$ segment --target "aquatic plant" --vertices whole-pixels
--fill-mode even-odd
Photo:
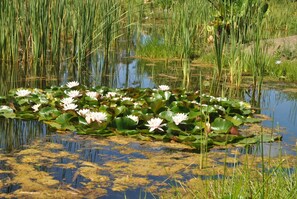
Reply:
[[[151,132],[157,129],[161,131],[165,131],[160,127],[166,126],[166,124],[162,124],[163,120],[164,119],[156,118],[151,118],[146,125],[147,126],[150,128],[149,131],[150,132]]]
[[[91,122],[95,122],[102,123],[102,122],[107,120],[107,114],[103,112],[87,112],[85,115],[85,119],[89,125]]]
[[[75,81],[70,81],[72,82],[69,82],[65,85],[69,88],[72,88],[78,86],[79,86],[79,82]]]
[[[221,145],[232,144],[245,145],[259,142],[260,138],[257,132],[252,132],[248,134],[237,132],[240,126],[247,123],[259,122],[260,120],[252,117],[253,111],[248,103],[242,101],[206,95],[177,89],[171,90],[168,86],[164,85],[160,86],[161,89],[139,89],[135,88],[119,89],[114,89],[102,87],[87,88],[81,84],[76,90],[71,90],[66,86],[57,87],[55,86],[44,90],[36,89],[22,89],[31,94],[19,97],[19,89],[11,90],[8,97],[1,97],[2,101],[0,112],[0,117],[24,119],[37,119],[60,131],[70,130],[75,131],[80,134],[88,134],[102,136],[107,136],[119,134],[126,135],[143,139],[148,139],[168,141],[172,140],[178,142],[185,143],[200,150],[201,145],[210,147],[214,145]],[[280,139],[280,136],[265,135],[264,140],[268,142]],[[94,93],[96,97],[90,97],[90,92]],[[5,104],[9,104],[13,109]],[[235,128],[237,133],[233,132]]]
[[[188,116],[184,113],[179,113],[175,114],[172,118],[172,119],[176,125],[178,125],[182,122],[188,119]]]
[[[17,89],[16,95],[19,97],[25,97],[31,94],[31,91],[30,91],[26,89],[19,89],[18,91]]]
[[[160,85],[158,88],[163,91],[169,90],[171,88],[169,86],[165,85]]]
[[[61,102],[64,104],[70,104],[74,102],[75,100],[71,97],[66,97],[62,99],[61,98]]]

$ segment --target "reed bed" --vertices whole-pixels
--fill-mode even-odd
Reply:
[[[0,3],[0,28],[2,31],[0,37],[0,61],[19,67],[18,73],[26,77],[32,76],[47,77],[51,74],[56,77],[61,70],[61,63],[70,63],[73,67],[69,69],[77,79],[82,79],[82,74],[88,70],[87,66],[91,56],[97,53],[99,49],[104,51],[107,64],[108,62],[108,53],[117,39],[125,33],[126,28],[131,26],[137,18],[137,11],[130,9],[126,7],[127,2],[118,0],[101,0],[103,1],[89,0],[84,1],[76,0],[71,1],[65,0],[55,0],[51,1],[41,0],[27,0],[23,1],[13,0],[2,0]],[[138,9],[139,0],[129,0],[129,6],[134,5]],[[132,35],[132,29],[128,35]],[[129,15],[129,20],[126,19]]]
[[[281,1],[275,0],[266,5],[265,2],[244,0],[233,3],[217,0],[197,0],[193,1],[163,0],[150,1],[136,0],[123,1],[119,0],[103,1],[89,0],[84,1],[76,0],[55,0],[51,1],[41,0],[36,1],[32,0],[19,1],[15,0],[1,0],[0,5],[0,27],[2,31],[0,38],[0,61],[14,65],[19,76],[26,77],[45,77],[49,78],[50,74],[55,77],[64,69],[65,65],[73,78],[82,81],[85,73],[90,73],[89,68],[92,56],[104,52],[104,70],[108,70],[109,52],[118,47],[117,41],[124,41],[128,53],[135,44],[137,55],[149,57],[175,58],[193,60],[211,53],[219,76],[224,68],[230,71],[228,75],[231,83],[240,86],[242,72],[249,72],[254,75],[256,81],[261,82],[261,77],[266,71],[268,60],[260,57],[266,53],[259,43],[263,38],[296,34],[296,20],[292,17],[283,18],[284,10],[277,10],[282,5],[286,6],[292,16],[296,16],[296,3],[287,0]],[[251,42],[256,43],[251,57],[244,52],[245,44]],[[254,60],[264,60],[262,70],[257,69],[259,64]],[[143,36],[150,38],[143,42]],[[213,40],[206,40],[212,36]]]

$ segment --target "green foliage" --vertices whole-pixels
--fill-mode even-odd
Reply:
[[[81,134],[89,134],[103,136],[108,136],[117,134],[128,135],[144,139],[154,139],[166,141],[172,140],[190,145],[199,149],[203,146],[207,146],[233,144],[243,144],[248,145],[258,142],[260,138],[257,133],[249,135],[247,137],[231,133],[231,128],[236,128],[245,123],[260,121],[254,118],[250,119],[252,115],[252,111],[249,104],[241,101],[215,97],[181,90],[177,89],[172,91],[165,85],[161,86],[157,89],[138,89],[134,88],[122,89],[111,89],[103,87],[90,88],[91,92],[85,87],[74,83],[61,87],[53,87],[45,91],[34,89],[19,89],[11,91],[9,98],[2,97],[2,104],[4,104],[8,101],[13,102],[14,109],[9,106],[5,105],[0,105],[0,117],[10,118],[31,119],[37,119],[60,131],[70,130],[71,131],[76,131]],[[271,136],[264,142],[270,142],[279,138]],[[77,90],[73,90],[72,86],[75,86]],[[95,93],[96,95],[90,96]]]
[[[157,58],[171,57],[175,57],[178,53],[178,50],[175,45],[170,47],[166,44],[160,39],[156,37],[153,37],[153,38],[146,41],[142,44],[137,45],[136,54],[144,57]]]
[[[296,60],[289,61],[291,60],[285,60],[278,64],[274,63],[278,60],[272,62],[268,65],[267,72],[268,75],[276,78],[280,80],[292,81],[296,81],[297,79],[297,70],[296,66],[297,62]]]

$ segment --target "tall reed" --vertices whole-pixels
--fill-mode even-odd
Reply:
[[[58,74],[61,69],[60,63],[66,61],[73,61],[71,73],[79,80],[87,70],[88,61],[91,54],[96,53],[98,49],[104,48],[105,54],[107,55],[111,45],[120,34],[119,31],[124,23],[120,22],[125,18],[124,14],[126,10],[122,9],[126,3],[122,1],[106,1],[87,0],[85,1],[75,0],[71,1],[65,0],[55,0],[51,1],[41,0],[27,0],[23,1],[11,0],[2,0],[0,3],[0,26],[1,30],[0,41],[0,60],[6,62],[11,62],[13,65],[22,67],[17,72],[22,74],[25,77],[31,76],[44,77],[49,77],[49,74]]]

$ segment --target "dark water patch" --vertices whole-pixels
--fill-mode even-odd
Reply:
[[[13,173],[11,171],[11,167],[7,166],[6,161],[4,161],[0,160],[0,179],[2,183],[4,183],[8,180],[13,178]],[[7,186],[1,187],[0,185],[0,190],[2,189],[6,189],[11,190],[9,189],[15,190],[15,188],[11,187],[10,189],[9,186]]]
[[[44,166],[44,165],[34,167],[39,171],[43,171],[51,174],[54,178],[54,179],[59,181],[63,184],[71,185],[74,188],[78,189],[79,188],[83,188],[84,186],[83,182],[84,183],[90,182],[91,181],[78,174],[77,173],[77,172],[80,167],[80,161],[75,161],[71,159],[65,158],[59,158],[59,161],[54,164],[54,166]]]
[[[34,139],[39,138],[43,138],[49,133],[48,129],[46,125],[40,122],[36,121],[28,121],[13,119],[1,119],[0,122],[0,147],[2,152],[8,153],[23,149],[25,146],[30,145],[30,144]]]
[[[85,140],[80,136],[76,136],[73,134],[70,135],[63,135],[63,137],[59,135],[54,135],[48,138],[47,141],[52,142],[63,145],[65,150],[71,153],[75,154],[79,154],[79,159],[82,160],[91,162],[96,163],[100,165],[104,164],[107,161],[118,159],[125,162],[129,162],[130,158],[146,158],[142,153],[135,152],[128,154],[123,154],[118,150],[114,148],[122,145],[116,143],[105,141],[109,144],[100,145],[100,137],[97,144],[94,140]],[[130,144],[124,147],[129,148]],[[69,140],[66,139],[69,138]]]
[[[0,193],[4,193],[7,194],[12,193],[18,190],[19,189],[21,189],[21,185],[17,184],[10,184],[10,185],[2,187],[1,189],[0,187]]]
[[[63,184],[72,185],[70,186],[77,189],[85,187],[85,183],[87,183],[91,181],[80,175],[76,175],[77,169],[69,169],[57,167],[50,167],[52,168],[47,168],[47,172],[51,173],[51,175],[53,175],[55,180],[57,180]]]
[[[285,168],[280,165],[279,167],[271,167],[267,168],[265,164],[264,166],[264,172],[271,175],[278,175],[292,177],[296,174],[296,167],[294,166],[287,168],[287,167]],[[260,162],[257,167],[262,169],[262,165]]]
[[[229,162],[217,162],[218,165],[223,165],[230,168],[234,168],[238,166],[242,165],[242,163],[238,161],[238,162],[231,163]]]
[[[238,148],[238,150],[241,154],[245,154],[261,156],[262,154],[267,157],[277,157],[282,154],[286,154],[288,152],[288,154],[292,154],[293,151],[290,150],[289,152],[286,147],[285,149],[284,146],[285,143],[279,142],[275,142],[273,143],[261,143],[253,145],[248,146],[246,147]]]
[[[135,158],[146,159],[146,156],[140,153],[136,152],[129,154],[129,158]]]
[[[169,176],[158,176],[150,174],[145,177],[148,177],[148,179],[156,181],[163,182],[168,180],[171,179],[167,177]]]
[[[284,175],[288,175],[286,176],[291,177],[296,174],[296,167],[286,168],[278,168],[274,167],[270,169],[269,169],[268,173],[269,171],[269,173],[274,172],[278,174]]]
[[[269,116],[272,120],[267,120],[262,122],[263,125],[273,129],[277,131],[281,130],[283,137],[283,142],[281,150],[289,154],[296,155],[296,151],[292,150],[292,147],[287,146],[295,146],[297,138],[297,116],[296,118],[297,112],[297,96],[293,93],[283,92],[279,90],[275,89],[265,89],[261,91],[262,94],[260,100],[259,105],[261,109],[261,114]],[[249,97],[251,96],[246,95],[244,100],[251,101],[253,100]],[[279,153],[279,150],[277,150],[272,153]]]
[[[130,199],[137,198],[154,199],[158,197],[152,193],[148,192],[143,188],[137,188],[135,189],[130,189],[122,192],[118,191],[114,191],[110,189],[107,189],[107,194],[104,196],[100,197],[100,199],[111,199],[109,198],[116,199],[124,199],[122,198]]]
[[[228,178],[224,175],[220,174],[216,175],[201,175],[197,177],[199,177],[203,180],[215,180],[224,179]]]

